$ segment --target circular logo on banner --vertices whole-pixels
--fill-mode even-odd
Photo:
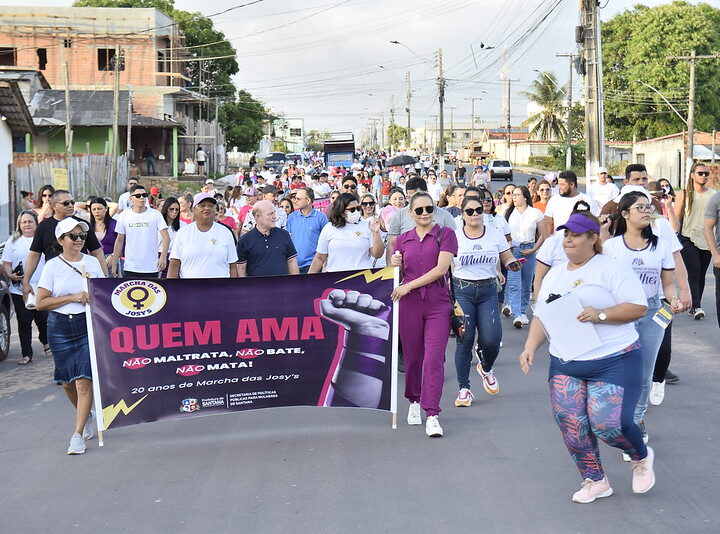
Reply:
[[[150,316],[160,311],[166,303],[167,297],[164,288],[158,284],[147,280],[134,280],[121,283],[113,290],[111,300],[114,309],[119,313],[127,317],[145,317]]]

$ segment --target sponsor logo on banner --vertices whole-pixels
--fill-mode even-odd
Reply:
[[[197,399],[193,398],[186,398],[181,401],[180,411],[190,413],[200,410],[200,406]]]
[[[161,310],[165,305],[167,300],[167,296],[164,288],[155,282],[144,280],[132,280],[121,283],[113,290],[111,300],[112,306],[117,312],[126,317],[147,317],[153,315]]]

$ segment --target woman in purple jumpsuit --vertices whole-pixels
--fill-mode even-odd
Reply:
[[[447,275],[452,261],[458,250],[457,237],[451,228],[442,228],[433,221],[434,202],[426,192],[418,192],[410,199],[410,213],[416,225],[414,229],[399,235],[396,241],[391,264],[402,268],[402,283],[392,293],[393,300],[400,301],[400,332],[405,362],[405,396],[410,402],[407,421],[411,425],[421,425],[421,407],[426,413],[426,434],[431,437],[440,437],[444,434],[438,420],[444,377],[445,352],[450,330],[451,305]]]

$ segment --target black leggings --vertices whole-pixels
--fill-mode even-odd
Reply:
[[[672,332],[672,321],[665,330],[664,336],[656,359],[652,381],[659,383],[665,381],[665,375],[669,367],[671,356]]]
[[[43,345],[48,345],[47,332],[47,327],[48,311],[28,310],[25,306],[22,295],[11,294],[12,301],[15,309],[18,326],[18,331],[22,356],[33,357],[32,342],[32,324],[34,320],[38,330],[38,338]]]
[[[688,237],[681,236],[682,249],[681,254],[687,270],[692,299],[692,309],[700,308],[705,285],[705,279],[711,260],[711,254],[709,250],[705,250],[699,249]]]

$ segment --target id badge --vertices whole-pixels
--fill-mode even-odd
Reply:
[[[664,329],[666,329],[672,321],[674,314],[671,307],[667,302],[663,302],[662,306],[658,310],[653,317],[653,321],[660,325]]]

